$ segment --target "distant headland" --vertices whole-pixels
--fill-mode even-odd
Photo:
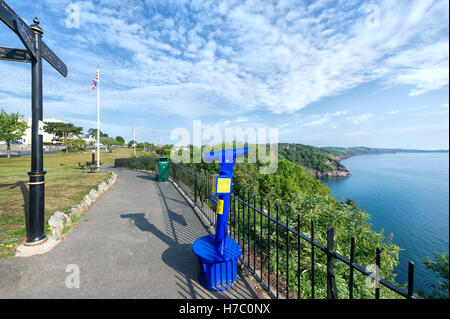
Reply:
[[[287,160],[297,164],[303,167],[317,177],[332,176],[351,176],[351,173],[340,161],[352,156],[382,154],[409,153],[448,153],[450,150],[426,150],[390,148],[351,147],[317,147],[308,145],[292,143],[279,143],[279,155]]]

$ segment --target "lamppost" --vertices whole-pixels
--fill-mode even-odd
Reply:
[[[33,21],[34,25],[29,26],[6,4],[4,0],[0,0],[0,20],[17,35],[25,47],[25,50],[12,48],[0,47],[0,60],[31,63],[32,67],[32,136],[31,171],[28,172],[29,178],[29,208],[26,220],[27,232],[27,239],[25,245],[31,246],[40,244],[47,240],[44,230],[45,196],[45,190],[44,186],[46,173],[43,169],[43,112],[42,57],[61,74],[65,77],[67,76],[67,67],[42,40],[43,31],[39,26],[39,21],[36,17]]]
[[[27,235],[27,240],[25,245],[37,245],[48,239],[47,238],[44,231],[45,189],[45,178],[46,171],[43,170],[43,116],[42,73],[42,39],[43,31],[39,26],[39,21],[36,17],[30,27],[34,35],[34,43],[36,55],[36,59],[32,61],[32,143],[31,166],[31,170],[28,174],[30,179],[29,182],[29,207]]]

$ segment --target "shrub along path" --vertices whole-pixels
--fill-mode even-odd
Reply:
[[[81,222],[61,243],[48,253],[26,258],[12,258],[0,261],[0,298],[257,298],[253,282],[239,272],[238,284],[227,292],[212,292],[203,288],[198,281],[199,264],[191,248],[193,241],[199,237],[209,233],[198,216],[170,182],[158,183],[154,181],[153,174],[117,169],[118,182],[91,207]],[[75,279],[79,269],[79,289]]]

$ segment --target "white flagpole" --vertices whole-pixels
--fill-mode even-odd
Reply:
[[[97,117],[97,169],[101,168],[100,167],[100,121],[100,71],[101,70],[97,69],[98,78],[97,85],[97,114],[98,112]]]

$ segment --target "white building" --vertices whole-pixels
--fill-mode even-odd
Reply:
[[[32,120],[30,117],[26,122],[28,127],[26,131],[25,130],[25,135],[22,137],[21,142],[26,145],[30,145],[31,144],[32,134],[32,129],[31,131],[32,124]],[[55,136],[44,131],[43,138],[43,142],[46,143],[50,143],[54,140],[53,139]],[[45,119],[42,121],[47,122],[52,122],[67,123],[67,122],[60,120],[52,118],[48,119]]]
[[[87,145],[92,145],[90,144],[94,145],[96,142],[96,138],[95,138],[92,136],[87,136],[89,137],[85,137],[81,138],[86,142]]]

